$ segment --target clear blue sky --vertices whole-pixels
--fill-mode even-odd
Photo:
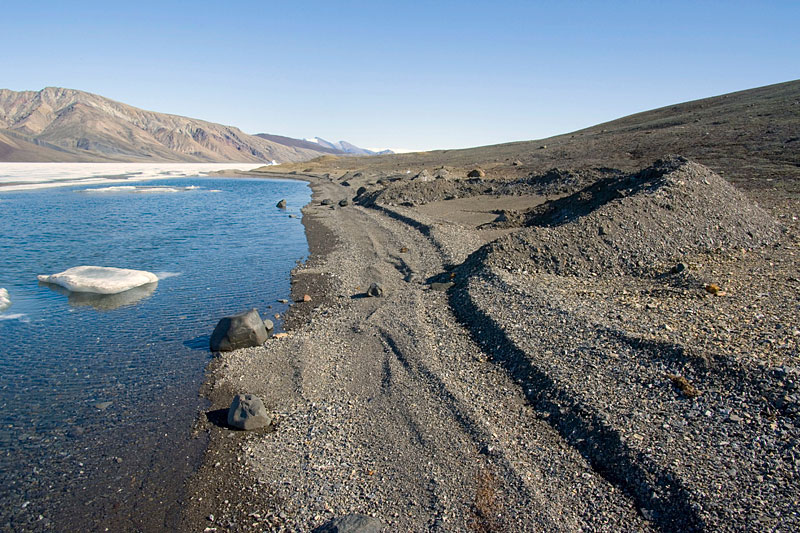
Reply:
[[[373,148],[428,149],[464,147],[546,137],[659,106],[800,78],[800,2],[446,2],[250,1],[228,2],[178,1],[88,2],[78,1],[5,2],[0,30],[0,88],[34,91],[50,85],[89,91],[146,109],[189,116],[237,126],[249,133],[267,132],[297,137],[317,136]]]

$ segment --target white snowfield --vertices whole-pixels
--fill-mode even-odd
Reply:
[[[158,277],[151,272],[110,267],[90,266],[77,266],[53,275],[38,275],[39,281],[55,284],[74,292],[85,292],[101,294],[114,294],[126,291],[130,289],[158,281]]]
[[[11,302],[8,291],[4,288],[0,288],[0,312],[3,311],[11,306]]]

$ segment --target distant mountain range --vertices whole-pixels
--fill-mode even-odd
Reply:
[[[0,161],[72,162],[135,161],[170,162],[300,162],[324,155],[365,155],[369,152],[344,142],[350,150],[337,149],[332,143],[319,143],[270,134],[248,135],[237,128],[186,117],[147,111],[83,91],[53,87],[38,91],[15,92],[0,88]]]
[[[331,142],[318,137],[304,139],[306,141],[315,144],[321,147],[327,148],[341,152],[354,155],[381,155],[394,154],[393,150],[374,151],[358,147],[346,141]]]

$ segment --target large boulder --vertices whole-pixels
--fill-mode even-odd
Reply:
[[[244,430],[253,430],[268,426],[271,422],[271,418],[266,409],[261,399],[255,395],[247,394],[238,394],[234,397],[229,409],[228,414],[227,422],[229,426]]]
[[[248,311],[235,315],[222,318],[218,323],[210,338],[210,350],[215,351],[230,351],[242,348],[257,346],[261,345],[267,340],[268,336],[265,326],[257,310],[254,308]]]
[[[382,529],[382,525],[381,521],[373,517],[359,514],[351,514],[336,518],[331,520],[313,530],[313,533],[379,533]]]
[[[485,171],[479,168],[477,168],[470,171],[467,175],[467,177],[472,178],[481,178],[485,177]]]

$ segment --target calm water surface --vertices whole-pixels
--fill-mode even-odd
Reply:
[[[0,193],[0,287],[8,290],[12,306],[0,314],[0,528],[7,530],[79,529],[142,530],[172,529],[179,513],[180,485],[199,460],[203,443],[190,437],[192,421],[202,404],[196,393],[209,359],[208,338],[219,317],[256,306],[264,318],[286,310],[275,300],[289,297],[289,272],[308,252],[301,220],[288,217],[311,199],[305,183],[288,181],[185,178],[126,185],[122,188],[79,187]],[[37,274],[52,274],[82,264],[150,270],[160,276],[159,284],[108,298],[58,291],[37,281]],[[281,211],[274,206],[283,197],[290,207]]]

